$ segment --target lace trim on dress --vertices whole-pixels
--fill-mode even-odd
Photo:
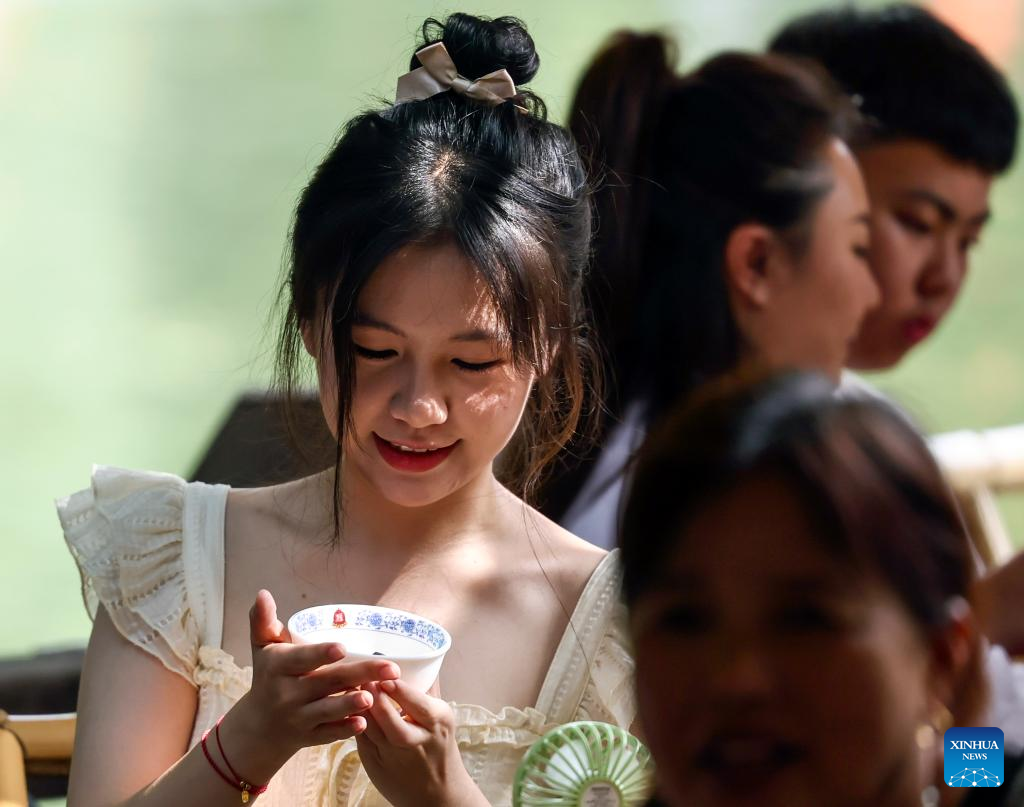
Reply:
[[[182,559],[182,516],[186,483],[174,475],[125,471],[117,468],[95,467],[91,487],[56,502],[66,541],[81,573],[83,600],[93,619],[101,603],[120,634],[156,657],[170,670],[191,681],[200,642],[200,629],[190,604]]]

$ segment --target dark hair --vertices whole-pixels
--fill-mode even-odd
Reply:
[[[975,574],[969,541],[952,494],[929,449],[905,415],[875,396],[836,395],[832,381],[812,373],[793,372],[745,379],[728,378],[699,392],[687,406],[675,410],[651,436],[639,453],[620,535],[626,603],[632,605],[644,594],[665,567],[688,523],[712,500],[755,476],[776,475],[793,490],[818,528],[814,535],[828,551],[861,572],[876,575],[893,592],[925,635],[947,623],[950,600],[969,597]],[[958,718],[972,717],[985,696],[976,664],[960,694]]]
[[[1018,110],[1004,76],[975,47],[925,9],[905,2],[874,9],[840,8],[811,13],[789,22],[770,42],[771,51],[814,59],[824,66],[845,91],[856,96],[876,139],[915,138],[930,142],[954,158],[993,174],[1003,173],[1013,161],[1018,129]]]
[[[424,100],[404,102],[361,114],[349,122],[301,195],[292,228],[290,266],[280,294],[286,309],[278,346],[279,383],[290,396],[299,382],[302,355],[301,328],[322,316],[325,336],[333,332],[334,359],[339,377],[336,466],[341,460],[342,438],[349,423],[355,364],[350,335],[359,292],[380,263],[405,245],[452,243],[472,262],[490,291],[514,364],[535,369],[537,377],[516,444],[518,461],[510,463],[506,482],[526,496],[545,464],[573,432],[585,407],[589,353],[581,294],[582,272],[587,259],[590,234],[589,193],[585,173],[567,130],[547,121],[543,103],[528,91],[493,107],[447,90]],[[504,67],[518,86],[534,77],[540,62],[523,22],[507,16],[491,20],[454,13],[443,22],[429,18],[421,28],[421,46],[442,41],[461,74],[474,78]]]
[[[605,358],[606,400],[611,416],[619,416],[629,401],[644,400],[650,421],[697,384],[732,368],[738,362],[741,347],[722,270],[724,248],[733,229],[752,220],[777,229],[799,251],[815,206],[831,187],[822,150],[832,136],[848,139],[856,132],[857,111],[820,71],[781,57],[734,53],[720,54],[689,75],[676,76],[674,43],[661,35],[620,32],[595,57],[576,90],[570,127],[592,172],[601,177],[595,197],[596,227],[594,258],[587,288],[599,337],[608,350]],[[549,513],[555,515],[572,500],[589,468],[585,462],[548,489]]]

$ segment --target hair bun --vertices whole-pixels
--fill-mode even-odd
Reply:
[[[506,16],[490,19],[462,13],[453,13],[442,22],[433,18],[426,19],[421,30],[423,46],[443,42],[459,73],[467,78],[475,79],[497,70],[506,69],[517,86],[528,83],[537,73],[540,63],[534,43],[522,21],[514,17]],[[409,69],[421,66],[413,55]]]

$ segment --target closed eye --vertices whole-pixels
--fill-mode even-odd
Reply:
[[[657,619],[657,626],[667,632],[677,634],[693,634],[705,631],[713,624],[713,616],[708,609],[695,606],[678,605],[667,609]]]
[[[468,362],[458,359],[452,359],[452,363],[458,368],[468,372],[484,372],[503,363],[501,359],[478,363]]]
[[[839,625],[839,619],[827,609],[819,606],[809,605],[795,605],[784,609],[777,617],[778,627],[787,632],[830,632],[836,630]]]
[[[929,235],[932,231],[932,226],[928,223],[914,216],[905,213],[897,215],[897,219],[903,227],[909,231],[919,235]]]
[[[357,344],[353,344],[356,354],[363,358],[371,360],[384,360],[398,356],[397,351],[392,349],[378,350],[372,350],[364,347]]]

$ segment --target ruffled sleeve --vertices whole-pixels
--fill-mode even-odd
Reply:
[[[119,632],[133,643],[157,658],[169,669],[193,683],[201,639],[200,620],[190,599],[183,556],[183,523],[186,483],[174,475],[99,467],[93,469],[91,487],[57,501],[56,506],[67,543],[81,573],[83,598],[91,618],[101,603]]]

